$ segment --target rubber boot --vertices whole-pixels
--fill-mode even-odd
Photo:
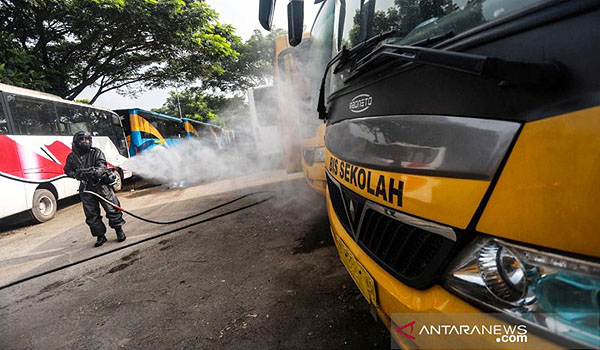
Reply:
[[[126,237],[122,228],[121,227],[117,227],[115,230],[117,235],[117,240],[118,242],[122,242],[125,241]]]
[[[97,236],[97,240],[95,244],[94,243],[94,247],[99,247],[103,245],[107,240],[105,236],[106,235],[100,235],[102,236]]]

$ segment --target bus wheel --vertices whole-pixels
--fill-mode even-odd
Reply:
[[[113,170],[114,175],[116,176],[116,180],[115,184],[112,185],[114,191],[117,192],[121,190],[122,188],[122,180],[123,178],[120,171],[116,170]]]
[[[51,220],[55,216],[57,209],[57,203],[56,199],[53,194],[49,190],[43,189],[38,189],[34,191],[32,207],[31,211],[34,218],[40,223],[45,222]]]

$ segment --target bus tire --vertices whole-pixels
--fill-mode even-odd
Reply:
[[[116,181],[115,184],[112,185],[114,192],[118,192],[122,189],[122,185],[123,177],[121,172],[117,170],[113,170],[113,174],[114,173],[116,177]]]
[[[55,197],[52,192],[46,189],[38,189],[34,192],[31,212],[35,220],[41,223],[51,220],[55,216],[57,209],[57,201]]]

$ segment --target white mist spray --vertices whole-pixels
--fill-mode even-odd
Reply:
[[[196,139],[186,139],[174,145],[167,147],[156,147],[150,150],[146,150],[131,158],[123,164],[124,168],[146,179],[150,179],[163,184],[168,184],[185,182],[191,184],[222,178],[243,175],[260,169],[260,164],[254,159],[252,154],[235,148],[220,150],[207,146]]]

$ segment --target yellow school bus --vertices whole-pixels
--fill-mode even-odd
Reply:
[[[402,315],[437,314],[440,319],[454,314],[493,315],[507,324],[523,325],[538,348],[598,348],[600,301],[600,187],[596,178],[600,172],[600,62],[600,1],[572,0],[509,1],[325,0],[316,21],[326,17],[334,23],[333,43],[335,55],[322,72],[318,111],[327,124],[325,135],[325,163],[327,178],[327,206],[333,238],[345,266],[370,305],[403,348],[451,348],[443,336],[432,342],[415,330],[418,324]],[[480,348],[518,348],[523,344],[505,343],[500,336]],[[297,23],[298,11],[287,18]]]
[[[325,196],[326,186],[325,163],[325,152],[324,143],[325,125],[321,124],[316,129],[314,136],[303,140],[302,145],[302,169],[307,183],[318,193]]]
[[[284,163],[288,172],[299,171],[300,166],[308,185],[319,194],[324,195],[326,186],[324,140],[325,127],[324,123],[316,118],[316,106],[318,98],[318,89],[320,81],[320,72],[324,69],[327,62],[332,56],[332,38],[333,24],[330,20],[328,23],[316,23],[310,33],[303,33],[301,44],[295,47],[288,46],[288,35],[282,35],[276,38],[276,78],[279,84],[279,106],[282,134],[287,149]]]

